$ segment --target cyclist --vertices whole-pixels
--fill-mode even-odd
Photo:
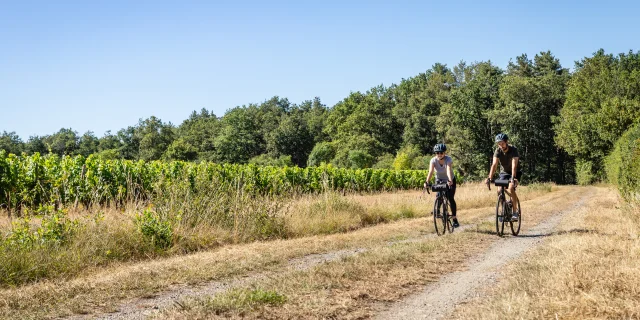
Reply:
[[[488,184],[495,173],[498,163],[500,163],[501,169],[499,176],[499,180],[509,180],[509,185],[508,190],[511,195],[513,208],[513,212],[512,221],[518,221],[520,209],[518,206],[518,198],[516,192],[516,188],[523,172],[518,170],[519,158],[519,154],[517,148],[512,145],[508,144],[508,136],[503,133],[496,134],[495,141],[498,146],[495,151],[493,157],[493,161],[488,178],[484,182]]]
[[[460,227],[456,216],[457,208],[454,197],[456,188],[455,179],[452,168],[453,164],[453,161],[451,157],[445,154],[447,149],[444,143],[434,145],[433,151],[435,155],[430,162],[428,175],[424,185],[425,189],[428,186],[434,171],[436,172],[436,183],[447,183],[448,187],[446,194],[449,201],[453,218],[453,227]]]

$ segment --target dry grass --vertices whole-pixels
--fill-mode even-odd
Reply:
[[[433,233],[433,228],[429,220],[421,219],[406,219],[398,222],[363,228],[355,231],[327,236],[316,236],[287,240],[278,240],[225,246],[211,251],[159,259],[138,263],[119,263],[106,267],[92,268],[82,273],[85,275],[68,281],[61,279],[46,280],[38,283],[0,291],[0,318],[22,318],[28,315],[36,317],[69,315],[74,313],[97,312],[106,312],[114,309],[119,301],[132,297],[147,296],[179,284],[197,283],[251,273],[260,270],[280,270],[289,259],[316,253],[320,253],[350,248],[369,248],[382,245],[392,240],[417,237],[427,233]],[[460,210],[461,222],[468,223],[486,218],[492,214],[490,209]],[[531,206],[541,205],[569,192],[568,188],[560,187],[558,192],[550,193],[539,191]],[[432,204],[433,198],[418,199],[420,194],[407,192],[399,194],[418,207]],[[390,202],[391,194],[355,196],[365,203],[376,204],[375,200],[362,200],[368,197],[373,198],[383,196]],[[113,228],[119,228],[116,221],[107,224]],[[496,196],[493,192],[482,191],[492,198]],[[397,207],[402,207],[403,201],[396,201]],[[114,212],[113,218],[123,214]],[[481,234],[472,236],[485,237]]]
[[[598,196],[590,200],[589,205],[567,217],[555,233],[548,237],[544,245],[509,267],[496,290],[488,292],[490,299],[478,300],[459,309],[455,318],[468,319],[640,319],[640,274],[637,269],[640,264],[640,241],[637,236],[640,229],[640,209],[621,205],[615,191],[610,188],[598,188]]]

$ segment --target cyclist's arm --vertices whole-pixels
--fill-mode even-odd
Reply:
[[[518,168],[517,168],[519,161],[519,157],[513,157],[512,160],[512,181],[517,181],[517,172]]]
[[[489,175],[487,179],[487,180],[491,180],[495,173],[499,160],[497,157],[493,157],[493,162],[491,166]]]
[[[434,169],[434,164],[430,162],[428,175],[426,180],[425,183],[426,184],[428,184],[431,179]]]
[[[449,182],[453,183],[453,172],[452,170],[453,162],[450,162],[447,166],[447,175]]]

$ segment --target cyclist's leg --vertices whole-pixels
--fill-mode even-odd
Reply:
[[[457,208],[457,206],[455,200],[456,185],[454,181],[447,191],[447,197],[449,201],[453,217],[454,216],[456,216]]]
[[[516,191],[516,186],[512,183],[510,183],[509,187],[509,191],[511,195],[513,206],[514,213],[519,214],[520,209],[518,205],[519,204],[518,199],[518,197]],[[516,178],[518,181],[519,184],[522,175],[522,171],[518,171],[516,174]]]
[[[455,200],[455,196],[456,186],[455,181],[454,181],[447,191],[447,196],[450,205],[453,218],[454,227],[458,227],[459,225],[456,214],[457,214],[457,206]]]

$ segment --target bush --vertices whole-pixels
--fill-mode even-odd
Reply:
[[[594,182],[593,163],[587,160],[576,160],[576,178],[579,185],[588,185]]]
[[[628,201],[640,201],[639,193],[640,189],[640,125],[636,125],[625,132],[615,144],[612,152],[605,160],[605,167],[608,181],[617,186],[622,196]]]
[[[407,170],[411,168],[412,163],[415,158],[420,156],[420,153],[417,147],[411,146],[409,147],[405,147],[399,150],[397,154],[393,165],[395,170]]]
[[[375,169],[393,169],[394,156],[391,154],[387,153],[377,158],[375,163],[372,168]]]
[[[292,159],[290,155],[284,155],[277,158],[272,157],[267,154],[263,154],[250,159],[249,162],[250,164],[254,164],[262,166],[266,166],[283,167],[287,166],[290,167],[294,166]]]
[[[165,217],[160,215],[151,209],[145,209],[142,213],[137,215],[135,219],[138,229],[146,239],[152,243],[157,249],[167,249],[173,244],[173,231],[172,222]]]
[[[358,169],[369,168],[373,165],[375,158],[365,151],[361,150],[351,150],[348,154],[348,158],[350,165],[351,169]]]
[[[430,161],[432,157],[430,156],[421,156],[414,158],[411,164],[411,169],[414,170],[428,170],[429,168]]]
[[[329,142],[321,142],[316,144],[312,150],[310,154],[307,162],[307,166],[318,166],[324,163],[329,163],[335,157],[336,151],[334,146]]]

